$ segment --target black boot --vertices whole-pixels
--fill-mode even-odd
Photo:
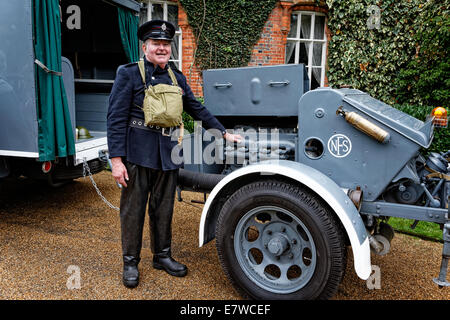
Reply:
[[[169,250],[158,254],[154,254],[153,259],[153,267],[156,269],[164,270],[170,275],[178,277],[185,277],[188,271],[187,266],[176,261],[171,257],[170,252],[170,248]]]
[[[126,287],[131,288],[133,288],[137,286],[139,282],[139,276],[138,265],[141,259],[133,256],[123,256],[123,283]]]

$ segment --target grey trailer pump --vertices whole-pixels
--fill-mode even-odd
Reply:
[[[208,193],[202,213],[199,231],[199,246],[215,239],[219,258],[224,271],[234,286],[243,296],[258,299],[329,299],[336,293],[346,265],[346,246],[352,246],[355,273],[364,280],[371,275],[371,254],[385,255],[389,253],[394,232],[387,222],[391,216],[436,223],[442,227],[444,240],[441,267],[434,280],[440,287],[449,286],[447,275],[450,243],[449,197],[450,193],[449,150],[424,156],[419,152],[431,146],[434,130],[439,130],[433,115],[422,122],[358,90],[348,88],[336,89],[328,87],[309,90],[305,67],[301,64],[209,70],[203,72],[205,105],[227,128],[246,137],[242,143],[231,145],[212,138],[208,131],[197,129],[183,140],[185,171],[180,172],[179,188]]]

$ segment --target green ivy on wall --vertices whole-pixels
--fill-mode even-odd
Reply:
[[[416,54],[399,73],[397,78],[394,84],[396,88],[396,97],[399,103],[416,103],[420,105],[449,106],[450,98],[450,1],[428,1],[422,6],[415,24],[414,23],[415,39],[417,44],[416,49]]]
[[[187,14],[189,24],[192,28],[195,35],[198,40],[195,55],[195,62],[202,70],[214,68],[226,68],[247,66],[250,59],[253,47],[259,39],[264,25],[268,19],[269,15],[278,1],[276,0],[260,0],[256,1],[250,0],[180,0],[181,5]]]
[[[378,13],[370,8],[377,2],[367,0],[349,0],[344,2],[334,1],[328,1],[329,9],[329,15],[328,26],[332,34],[332,38],[328,45],[328,79],[331,85],[336,86],[345,84],[366,91],[375,97],[387,103],[394,103],[395,88],[393,82],[399,69],[405,66],[415,52],[415,43],[413,26],[416,18],[420,0],[401,1],[395,0],[389,0],[379,1],[379,25],[375,19]]]
[[[435,106],[443,106],[448,108],[450,90],[449,63],[450,37],[449,0],[380,0],[376,1],[364,0],[349,0],[344,2],[335,0],[327,0],[329,11],[328,26],[332,35],[331,40],[328,45],[328,67],[327,74],[330,85],[336,87],[346,84],[361,90],[423,121]],[[431,151],[444,151],[450,149],[450,134],[448,129],[437,129]]]

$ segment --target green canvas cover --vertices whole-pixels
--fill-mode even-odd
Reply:
[[[124,50],[126,55],[129,62],[135,62],[139,60],[139,42],[137,36],[137,32],[139,25],[139,19],[133,11],[118,6],[118,14],[120,33],[121,38]]]
[[[56,157],[66,157],[75,154],[75,145],[67,99],[66,96],[62,76],[57,74],[46,72],[43,68],[36,65],[36,85],[38,128],[39,161],[44,161],[55,160]],[[36,59],[43,63],[49,69],[57,72],[61,72],[61,20],[58,0],[34,0],[34,28],[35,42],[34,47]]]

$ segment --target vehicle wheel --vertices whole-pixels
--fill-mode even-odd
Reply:
[[[219,258],[224,271],[236,289],[245,297],[257,299],[329,299],[335,294],[345,272],[347,258],[344,237],[339,224],[317,196],[302,188],[276,181],[265,181],[252,183],[240,188],[228,199],[221,210],[216,227],[216,242]]]

